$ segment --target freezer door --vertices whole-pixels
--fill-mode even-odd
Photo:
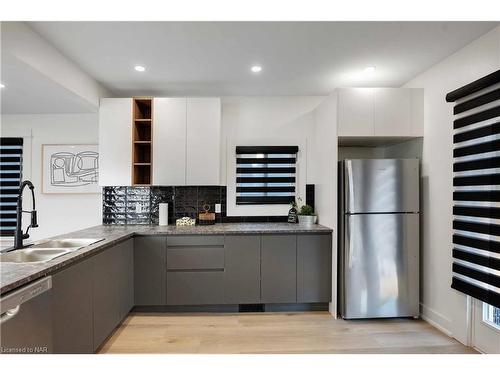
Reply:
[[[357,159],[355,160],[345,160],[344,165],[344,185],[345,213],[376,213],[399,212],[419,212],[419,159]]]
[[[373,318],[419,316],[419,214],[369,214],[367,215],[345,215],[345,235],[343,265],[343,285],[344,289],[341,314],[347,319],[358,318]]]

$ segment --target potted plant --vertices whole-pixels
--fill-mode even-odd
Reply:
[[[309,225],[315,224],[317,221],[317,216],[314,212],[313,208],[309,205],[305,204],[301,205],[298,213],[298,217],[299,223]],[[298,197],[299,204],[301,204],[303,199],[299,198]]]

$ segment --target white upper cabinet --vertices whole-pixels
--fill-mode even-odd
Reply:
[[[187,144],[186,167],[186,185],[220,185],[220,153],[221,131],[221,102],[220,98],[187,98]]]
[[[338,136],[351,137],[417,137],[423,135],[423,89],[403,88],[344,88],[338,90]]]
[[[367,88],[343,88],[338,90],[338,136],[367,136],[374,135],[374,121],[373,114],[374,108],[373,93],[373,89]]]
[[[102,186],[124,186],[131,185],[132,179],[132,98],[104,98],[100,100],[99,119],[99,184]]]
[[[374,134],[377,136],[408,136],[410,132],[410,89],[398,88],[375,88],[373,92],[374,102]]]
[[[157,185],[220,185],[220,148],[221,126],[221,105],[220,98],[155,98],[153,108],[153,177],[152,184]]]
[[[152,137],[153,141],[153,163],[152,180],[154,185],[186,185],[186,120],[187,102],[186,98],[154,98],[153,111],[153,133]]]

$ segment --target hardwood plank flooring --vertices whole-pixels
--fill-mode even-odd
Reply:
[[[242,313],[238,314],[148,313],[131,313],[102,347],[99,353],[260,353],[264,354],[281,353],[427,353],[477,353],[472,349],[467,347],[421,320],[404,319],[347,321],[335,320],[328,312],[305,312],[303,313]]]

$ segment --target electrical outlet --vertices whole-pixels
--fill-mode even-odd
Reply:
[[[216,203],[215,206],[215,213],[221,213],[221,205],[220,203]]]

